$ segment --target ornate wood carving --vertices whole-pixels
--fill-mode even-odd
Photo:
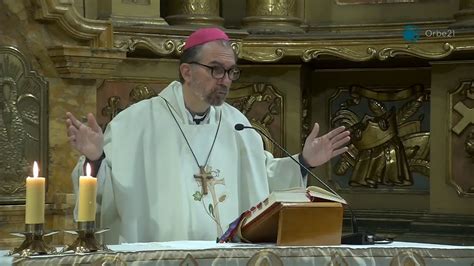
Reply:
[[[331,111],[331,124],[335,127],[342,125],[346,126],[351,132],[351,143],[349,147],[349,151],[342,155],[334,167],[336,175],[350,174],[348,185],[354,187],[380,188],[385,189],[392,187],[404,187],[407,193],[411,188],[420,191],[428,191],[428,187],[414,187],[414,173],[419,173],[425,177],[419,177],[425,179],[429,176],[429,144],[430,134],[427,127],[422,131],[423,115],[423,106],[428,107],[429,92],[420,85],[414,85],[408,88],[401,88],[390,90],[370,89],[359,86],[354,86],[347,90],[342,89],[330,99],[330,103],[343,101],[335,112]]]
[[[170,14],[166,19],[170,25],[223,25],[224,19],[219,16],[220,4],[218,0],[176,0],[172,1],[167,1],[169,13]]]
[[[449,94],[449,119],[448,124],[451,131],[449,138],[449,164],[448,168],[450,172],[447,174],[449,183],[455,187],[457,192],[461,196],[467,196],[474,197],[474,179],[472,178],[474,170],[474,143],[474,81],[466,81],[461,83],[456,89]]]
[[[24,199],[25,185],[25,178],[32,175],[30,167],[35,160],[40,162],[42,176],[48,176],[48,159],[47,155],[48,141],[48,121],[47,114],[48,98],[47,94],[48,86],[47,82],[32,69],[30,64],[22,53],[14,47],[0,46],[0,147],[2,151],[0,155],[0,202],[10,202]]]
[[[283,96],[272,84],[258,83],[245,85],[241,84],[235,84],[231,90],[227,102],[241,111],[249,120],[253,126],[261,130],[274,139],[284,147],[284,101]],[[277,149],[274,149],[274,144],[263,136],[262,135],[265,149],[277,156],[281,156],[281,152]]]

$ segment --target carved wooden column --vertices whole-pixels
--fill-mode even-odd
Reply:
[[[461,0],[460,3],[460,9],[454,16],[456,20],[456,21],[452,26],[452,27],[457,28],[474,28],[474,0]]]
[[[224,19],[219,15],[220,5],[219,0],[204,0],[200,1],[190,0],[167,0],[167,14],[166,21],[171,25],[190,25],[188,26],[197,25],[214,25],[223,26]]]
[[[166,21],[160,17],[160,0],[102,0],[98,2],[98,17],[105,20],[110,19],[114,25],[135,25],[146,26],[167,25]]]
[[[285,32],[289,33],[293,32],[298,33],[304,32],[300,27],[302,22],[300,18],[297,17],[297,11],[296,0],[247,0],[246,12],[247,16],[242,21],[243,26],[250,32],[257,33]]]

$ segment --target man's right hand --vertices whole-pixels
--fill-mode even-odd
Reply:
[[[95,118],[90,112],[87,116],[87,125],[82,123],[77,119],[76,119],[72,113],[68,112],[66,114],[67,118],[66,122],[67,126],[67,132],[69,140],[72,146],[82,154],[92,161],[96,160],[100,158],[103,152],[104,139],[102,131]]]

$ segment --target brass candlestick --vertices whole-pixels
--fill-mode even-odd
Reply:
[[[39,255],[52,254],[56,253],[56,249],[53,247],[51,247],[45,243],[43,237],[50,236],[59,232],[57,231],[53,231],[45,234],[43,229],[44,225],[43,223],[40,224],[25,224],[25,232],[11,233],[11,235],[22,237],[25,237],[25,239],[19,247],[15,248],[9,252],[9,255],[19,254],[23,257],[35,255]]]
[[[64,248],[61,252],[73,251],[76,253],[84,253],[100,251],[112,251],[104,244],[100,244],[97,240],[95,236],[96,234],[100,234],[105,232],[110,229],[103,229],[97,230],[95,226],[95,221],[88,221],[86,222],[77,222],[78,229],[73,231],[64,231],[67,233],[78,235],[76,240],[70,245]]]

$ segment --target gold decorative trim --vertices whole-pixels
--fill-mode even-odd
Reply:
[[[119,49],[123,51],[135,51],[136,48],[143,48],[157,55],[162,56],[166,56],[174,54],[177,55],[181,53],[184,42],[181,40],[163,39],[159,39],[151,40],[150,38],[142,37],[134,37],[127,39],[119,39],[114,41],[114,47]]]
[[[329,55],[357,62],[367,61],[376,58],[382,61],[398,56],[405,55],[431,60],[440,59],[444,58],[452,54],[454,51],[469,50],[473,49],[474,47],[463,47],[455,48],[455,46],[449,43],[445,43],[441,45],[441,49],[431,49],[429,50],[415,47],[411,45],[407,45],[404,47],[387,47],[378,49],[374,47],[367,47],[365,53],[342,47],[332,47],[309,49],[304,51],[301,57],[305,63],[322,55]]]
[[[380,60],[384,60],[395,57],[401,55],[408,55],[419,58],[432,60],[435,59],[441,59],[446,57],[456,50],[452,44],[448,43],[444,43],[441,47],[441,50],[435,51],[431,51],[418,48],[408,45],[405,47],[389,47],[381,49],[378,53],[378,57]]]
[[[253,50],[245,51],[245,53],[241,54],[241,58],[244,59],[256,62],[276,62],[283,58],[285,55],[285,50],[281,48],[275,48],[277,49],[273,49],[273,54],[272,51],[263,50]],[[267,49],[270,50],[272,49]]]
[[[323,48],[319,48],[311,49],[304,50],[301,57],[305,63],[313,59],[315,59],[322,55],[329,55],[349,60],[358,62],[367,61],[375,58],[377,54],[377,50],[373,47],[369,47],[366,49],[366,53],[362,53],[354,51],[354,50],[342,47],[327,47]]]
[[[72,37],[76,39],[90,41],[90,46],[94,48],[102,47],[107,48],[112,48],[113,32],[111,23],[103,21],[87,19],[81,16],[74,7],[74,0],[37,0],[38,6],[35,15],[35,19],[42,21],[53,21],[56,23]]]

